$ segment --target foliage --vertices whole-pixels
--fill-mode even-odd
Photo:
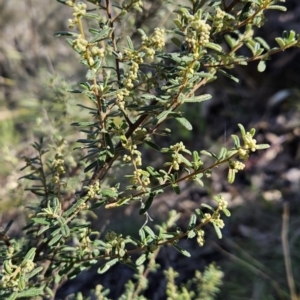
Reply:
[[[218,237],[222,238],[223,216],[230,216],[226,201],[219,194],[213,197],[217,205],[202,204],[191,214],[189,223],[184,230],[175,226],[180,216],[176,211],[171,211],[167,220],[154,228],[149,226],[152,219],[149,211],[153,202],[168,188],[172,188],[176,194],[180,194],[180,184],[185,181],[194,181],[203,186],[203,178],[209,178],[213,169],[224,163],[228,165],[228,182],[233,184],[237,172],[243,170],[251,153],[268,147],[268,144],[257,144],[254,127],[248,131],[239,123],[240,137],[232,134],[233,148],[222,147],[218,154],[205,150],[190,150],[180,141],[173,145],[164,146],[171,131],[165,127],[166,121],[176,121],[187,130],[194,129],[181,110],[183,105],[196,105],[211,98],[209,94],[200,94],[200,88],[216,79],[219,74],[238,81],[229,71],[236,66],[258,60],[258,71],[264,72],[266,61],[274,54],[299,45],[299,36],[292,30],[275,39],[279,47],[271,47],[261,38],[255,35],[254,29],[264,25],[264,12],[270,9],[286,10],[278,1],[264,0],[234,1],[227,7],[224,1],[187,1],[185,5],[173,5],[175,17],[174,21],[175,27],[156,28],[151,33],[139,28],[140,41],[122,33],[122,27],[126,28],[126,17],[143,11],[143,5],[148,6],[146,1],[91,1],[91,7],[81,2],[58,0],[71,9],[73,18],[68,20],[70,31],[57,32],[55,36],[63,36],[86,68],[86,81],[69,91],[82,97],[76,97],[81,113],[86,115],[71,124],[83,135],[76,142],[75,150],[70,151],[75,141],[64,135],[65,124],[60,122],[55,132],[45,133],[44,137],[33,144],[37,156],[25,158],[26,165],[23,169],[31,170],[22,178],[32,181],[30,189],[32,196],[24,239],[11,239],[8,234],[11,223],[2,232],[1,260],[3,264],[1,299],[32,298],[42,296],[54,299],[56,291],[65,281],[78,275],[81,271],[101,262],[98,273],[104,273],[120,261],[136,270],[135,280],[128,282],[122,299],[145,299],[143,293],[148,287],[147,274],[157,269],[156,258],[161,247],[168,244],[185,256],[190,257],[190,253],[179,245],[181,238],[196,239],[200,247],[205,243],[205,226],[211,223]],[[141,206],[138,213],[144,217],[144,223],[138,231],[138,237],[110,231],[104,235],[93,229],[88,219],[89,214],[99,209],[112,209],[137,205]],[[177,293],[179,299],[213,299],[218,290],[222,273],[212,265],[200,277],[200,272],[184,286],[178,289],[174,281],[176,274],[172,269],[164,273],[168,281],[166,294],[173,300]],[[158,167],[144,163],[147,152],[155,150],[163,163]],[[98,286],[96,292],[98,299],[106,299],[107,291]],[[196,286],[197,294],[190,293],[188,289],[192,284]],[[124,174],[124,179],[120,181],[116,174]],[[208,156],[211,161],[204,161],[203,156]]]

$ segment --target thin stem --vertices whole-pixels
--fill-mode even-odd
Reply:
[[[251,271],[256,275],[260,276],[265,279],[270,281],[272,285],[276,291],[279,297],[279,299],[283,300],[286,298],[283,298],[281,290],[279,284],[273,279],[265,273],[256,267],[252,264],[248,263],[247,261],[243,260],[236,256],[232,254],[225,250],[217,244],[218,243],[213,242],[213,245],[218,251],[226,256],[233,261],[237,263]]]
[[[288,238],[289,222],[289,205],[286,201],[283,206],[282,225],[281,237],[283,250],[284,259],[288,284],[290,292],[291,300],[295,300],[299,299],[296,294],[295,284],[292,269],[290,250]]]
[[[106,10],[108,18],[110,21],[110,23],[109,24],[112,29],[111,40],[112,38],[113,48],[116,53],[118,52],[116,39],[115,38],[114,27],[114,23],[115,19],[112,18],[110,2],[109,0],[106,0]],[[119,59],[117,57],[115,60],[116,71],[118,80],[120,83],[121,78],[120,71],[119,63]]]

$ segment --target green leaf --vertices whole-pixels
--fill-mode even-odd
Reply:
[[[234,48],[237,44],[239,42],[228,34],[224,36],[224,37],[226,41],[232,50],[232,48]]]
[[[211,157],[215,157],[213,158],[218,159],[218,157],[213,153],[209,151],[205,150],[201,150],[200,153],[204,155],[210,156]]]
[[[276,38],[275,39],[281,49],[284,49],[286,47],[286,43],[282,38],[278,37]]]
[[[113,155],[115,154],[115,149],[112,141],[109,134],[107,133],[104,134],[104,135],[107,148],[108,152]]]
[[[239,17],[239,21],[243,21],[243,20],[247,19],[252,3],[250,1],[246,3],[243,8],[241,12]]]
[[[152,148],[158,151],[160,151],[160,147],[153,142],[148,140],[144,140],[144,143],[151,147]]]
[[[226,77],[238,83],[239,81],[239,79],[230,74],[225,71],[221,69],[218,69],[218,71]]]
[[[222,52],[223,50],[221,46],[217,44],[213,43],[206,43],[205,46],[207,48],[209,48],[218,52]]]
[[[182,155],[183,154],[178,153],[177,156],[178,154],[178,158],[182,159],[181,160],[186,166],[191,167],[192,167],[192,166],[191,162]]]
[[[262,45],[266,50],[270,50],[270,47],[264,39],[260,37],[255,37],[254,39]]]
[[[72,125],[70,126],[74,126],[87,127],[93,127],[98,125],[98,123],[96,122],[74,122],[70,124]]]
[[[188,236],[186,236],[190,239],[194,238],[196,235],[195,231],[193,230],[192,230],[188,232]]]
[[[92,39],[91,38],[90,43],[95,43],[100,41],[108,37],[112,31],[112,29],[110,28],[104,28],[106,29],[102,29],[98,34],[94,35]]]
[[[227,153],[227,149],[223,147],[222,147],[218,156],[218,160],[222,160],[226,158]]]
[[[25,256],[21,264],[23,265],[27,263],[26,262],[30,260],[31,261],[33,260],[35,255],[36,250],[37,249],[33,247],[33,248],[30,249]]]
[[[9,298],[6,299],[8,300],[15,300],[17,297],[19,293],[20,292],[13,292],[9,297]]]
[[[232,139],[233,139],[235,148],[237,149],[241,147],[240,142],[240,140],[238,136],[236,135],[231,135]]]
[[[48,244],[50,246],[54,245],[56,243],[62,238],[62,234],[57,234],[59,235],[56,235],[52,238]]]
[[[85,173],[93,169],[97,166],[99,165],[98,162],[99,161],[95,161],[93,162],[87,166],[84,170]]]
[[[180,188],[178,184],[172,184],[172,187],[174,191],[176,194],[180,194]]]
[[[214,209],[209,205],[205,203],[202,203],[201,206],[206,208],[212,211],[214,211]]]
[[[119,260],[120,259],[117,258],[113,259],[100,267],[98,270],[98,274],[102,274],[109,270],[111,267],[112,266],[116,264]]]
[[[213,97],[209,94],[205,94],[201,95],[192,97],[184,98],[184,102],[191,102],[200,103],[200,102],[208,100],[212,98]]]
[[[100,21],[102,20],[102,16],[98,14],[90,13],[85,13],[84,16],[84,18],[94,19]]]
[[[146,232],[154,239],[156,239],[156,235],[155,234],[149,226],[145,225],[143,228],[145,232]]]
[[[187,257],[189,257],[192,255],[186,250],[185,250],[177,245],[178,244],[172,244],[172,245],[176,250],[182,254]]]
[[[261,60],[258,64],[257,68],[259,72],[264,72],[266,68],[266,62],[263,60]]]
[[[150,193],[150,195],[146,201],[143,205],[143,207],[139,210],[139,214],[142,215],[146,213],[149,209],[150,208],[154,198],[154,194],[152,193]]]
[[[139,231],[139,234],[141,241],[144,241],[146,237],[145,232],[142,227]]]
[[[194,214],[192,214],[190,218],[189,224],[188,226],[188,230],[190,230],[194,228],[196,224],[197,218],[198,217]]]
[[[43,267],[41,266],[36,268],[28,274],[26,276],[27,279],[29,279],[37,274],[43,270]]]
[[[198,162],[199,160],[199,156],[197,151],[193,151],[193,158],[194,162]]]
[[[234,181],[235,179],[235,176],[236,170],[235,170],[231,168],[229,168],[228,175],[228,181],[231,185]]]
[[[284,12],[288,9],[286,7],[278,5],[271,5],[266,8],[267,9],[279,10]]]
[[[195,208],[195,213],[201,218],[203,218],[204,215],[202,211],[198,208],[196,210]]]
[[[131,50],[135,50],[134,49],[133,43],[130,37],[128,36],[126,36],[128,46]]]
[[[225,208],[226,209],[223,209],[224,214],[228,217],[230,217],[231,214],[229,210]]]
[[[239,123],[238,126],[241,132],[241,133],[243,137],[246,133],[245,129],[243,125]]]
[[[214,229],[219,239],[223,238],[222,237],[222,233],[219,227],[213,222],[212,223],[214,227]]]
[[[146,261],[147,257],[145,253],[143,253],[136,261],[136,265],[139,266],[141,265]]]
[[[170,110],[166,110],[162,112],[156,117],[155,121],[154,119],[154,124],[158,124],[156,123],[163,121],[168,115],[169,114],[173,111]]]
[[[50,227],[48,224],[47,226],[43,226],[37,233],[38,236],[42,234],[44,232],[50,228]]]
[[[61,230],[62,234],[64,237],[68,237],[70,234],[70,230],[67,224],[65,223],[64,222],[61,226]]]
[[[256,149],[259,149],[260,150],[269,148],[271,146],[268,144],[258,144],[260,145],[256,145]]]
[[[77,38],[78,34],[79,33],[71,32],[63,31],[59,31],[55,33],[54,34],[55,37],[68,36],[76,36]]]
[[[29,298],[36,297],[44,294],[44,290],[43,286],[42,288],[37,288],[34,287],[30,288],[28,290],[22,291],[18,293],[18,297],[16,298],[25,298],[23,297]]]
[[[171,38],[171,40],[174,44],[175,45],[180,49],[181,49],[182,42],[177,38],[176,37],[172,37],[174,38]]]
[[[38,224],[49,225],[50,223],[51,222],[44,218],[33,218],[30,220],[34,221],[34,223]]]
[[[137,30],[142,36],[146,36],[147,38],[147,36],[144,30],[140,28],[137,29]]]

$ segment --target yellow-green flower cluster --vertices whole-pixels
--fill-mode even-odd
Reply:
[[[182,160],[179,156],[178,153],[174,153],[172,156],[173,159],[172,166],[174,169],[175,170],[179,170],[179,167],[182,162]]]
[[[100,190],[100,185],[98,181],[97,180],[94,184],[87,187],[88,190],[87,195],[90,198],[95,198],[96,195],[99,194]]]
[[[131,161],[131,156],[130,156],[126,154],[123,156],[123,162],[127,162],[126,163]]]
[[[131,2],[128,6],[125,1],[123,2],[122,7],[123,9],[127,10],[132,7],[134,9],[138,11],[142,11],[143,3],[143,1],[141,0],[131,0]]]
[[[87,40],[83,38],[81,34],[79,34],[77,38],[73,40],[73,45],[74,49],[77,49],[83,52],[85,52],[86,51],[88,46],[88,42]]]
[[[90,245],[91,241],[89,237],[89,230],[86,228],[84,228],[82,232],[81,232],[79,236],[80,242],[78,248],[83,252],[91,252]]]
[[[222,211],[226,209],[227,209],[228,203],[223,197],[219,197],[220,200],[218,202],[218,209]]]
[[[82,56],[86,59],[87,59],[89,66],[93,66],[95,62],[94,59],[94,58],[99,57],[103,58],[105,55],[105,50],[104,48],[100,48],[96,45],[91,45],[80,33],[77,38],[73,40],[73,48],[77,50],[80,50],[83,54]],[[89,51],[88,53],[87,55],[87,51]]]
[[[227,15],[225,11],[221,10],[221,8],[219,7],[217,7],[215,13],[213,17],[213,23],[212,27],[214,27],[216,32],[220,32],[222,29],[224,25],[224,19],[226,15]]]
[[[94,46],[92,47],[90,52],[92,56],[96,57],[98,56],[102,58],[105,56],[105,52],[104,48],[100,48],[96,46]]]
[[[136,166],[140,166],[142,165],[142,161],[141,152],[137,150],[137,146],[135,145],[128,147],[127,148],[125,144],[125,148],[130,149],[130,156],[126,154],[123,157],[123,161],[125,162],[129,162],[133,159],[134,162]]]
[[[246,150],[242,148],[241,147],[238,151],[239,158],[243,160],[247,160],[249,157],[249,150]]]
[[[148,37],[146,35],[142,36],[142,50],[146,52],[146,56],[153,60],[155,53],[156,50],[160,50],[165,46],[165,42],[164,33],[165,33],[164,29],[157,28],[156,27],[152,36]]]
[[[3,275],[1,280],[1,284],[3,288],[11,288],[15,289],[22,290],[26,287],[26,284],[24,278],[26,278],[26,274],[30,273],[34,268],[35,264],[32,260],[28,260],[25,262],[20,266],[14,265],[11,260],[11,259],[4,261],[3,267],[3,271],[2,273]]]
[[[209,213],[205,213],[201,221],[202,223],[206,223],[211,221],[212,219],[212,215]]]
[[[140,180],[143,184],[144,185],[148,185],[150,184],[150,180],[148,175],[147,177],[144,173],[143,175],[143,171],[142,169],[138,169],[133,172],[133,176],[131,180],[132,184],[139,184],[140,182]]]
[[[133,88],[134,86],[133,82],[137,79],[138,75],[139,66],[138,63],[137,63],[133,61],[131,64],[130,68],[128,72],[122,81],[123,85],[129,90]]]
[[[182,162],[181,156],[178,153],[181,151],[185,150],[185,145],[181,142],[180,142],[173,145],[169,148],[175,152],[172,155],[173,160],[172,162],[172,166],[174,169],[175,170],[179,170],[179,167]]]
[[[116,96],[117,100],[117,104],[121,110],[124,110],[125,106],[124,97],[129,96],[130,92],[125,88],[121,88],[123,89],[119,89]]]
[[[171,145],[170,148],[172,150],[178,152],[182,151],[186,149],[185,144],[184,146],[183,142],[179,142],[179,143],[174,144],[176,145]]]
[[[202,247],[204,244],[205,240],[204,238],[205,234],[204,230],[201,229],[197,231],[197,241],[199,246]]]
[[[236,172],[244,169],[245,168],[245,164],[239,161],[230,161],[229,164],[231,169],[235,170]]]
[[[54,160],[52,162],[52,166],[58,174],[63,174],[65,173],[64,160],[63,156],[62,155],[57,153],[55,156]]]
[[[223,220],[219,218],[217,218],[212,221],[217,227],[218,227],[222,229],[225,225]]]
[[[117,239],[118,236],[116,232],[112,231],[108,231],[105,237],[105,239],[107,242],[111,242]]]
[[[69,26],[70,29],[74,28],[75,25],[78,24],[78,19],[82,17],[82,16],[86,14],[86,8],[87,8],[86,4],[81,2],[77,3],[74,2],[76,1],[68,0],[70,1],[66,1],[66,4],[71,7],[73,7],[73,16],[74,18],[68,20]]]
[[[222,228],[225,226],[224,222],[221,218],[220,220],[220,215],[219,213],[215,213],[212,215],[209,213],[205,213],[201,221],[203,223],[207,223],[211,222],[215,224],[217,227]]]
[[[190,47],[194,49],[198,49],[199,47],[203,46],[209,42],[210,36],[211,26],[204,20],[199,19],[194,16],[190,16],[189,19],[189,27],[185,40],[186,42],[189,46]]]
[[[242,148],[247,149],[248,149],[252,151],[253,152],[255,152],[257,148],[257,143],[256,139],[253,139],[253,135],[249,132],[246,133],[246,134],[242,136],[244,143],[244,147]]]

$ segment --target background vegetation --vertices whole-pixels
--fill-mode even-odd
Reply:
[[[236,124],[242,122],[247,128],[254,127],[258,130],[258,141],[270,143],[271,148],[248,161],[246,173],[240,174],[233,186],[227,185],[222,167],[213,174],[211,187],[204,189],[188,185],[177,197],[172,193],[158,200],[153,208],[162,219],[171,208],[176,208],[185,216],[201,202],[205,202],[213,194],[221,194],[229,201],[232,215],[225,227],[224,240],[215,242],[213,233],[209,242],[201,249],[192,242],[186,245],[194,259],[187,260],[171,250],[163,250],[158,259],[164,267],[172,266],[180,274],[177,283],[185,282],[198,269],[203,270],[212,260],[218,263],[224,273],[223,283],[219,299],[289,299],[281,237],[283,204],[289,203],[289,237],[292,265],[300,265],[299,237],[300,153],[300,106],[299,102],[300,90],[300,52],[297,48],[273,57],[264,73],[257,73],[257,63],[239,67],[235,71],[241,81],[237,84],[222,76],[206,89],[214,96],[211,100],[203,103],[199,110],[187,110],[187,118],[193,120],[194,132],[188,133],[179,126],[173,130],[178,133],[174,141],[182,140],[192,149],[207,148],[218,149],[222,143],[230,141],[229,136],[236,132]],[[62,122],[66,133],[71,140],[76,133],[69,125],[80,116],[83,120],[87,117],[71,103],[73,95],[67,93],[69,87],[79,82],[85,76],[84,69],[77,62],[75,55],[62,39],[53,38],[53,33],[67,28],[66,22],[70,13],[68,8],[53,1],[46,2],[30,0],[26,1],[0,1],[1,44],[0,49],[0,168],[1,223],[3,227],[13,218],[15,222],[9,232],[10,236],[19,236],[21,227],[25,224],[24,211],[30,197],[23,187],[28,183],[17,179],[24,174],[20,170],[24,165],[21,156],[31,156],[31,144],[50,131],[58,136],[63,132],[55,132],[56,122]],[[61,297],[78,290],[86,292],[98,282],[111,289],[113,298],[120,294],[120,290],[131,274],[124,266],[117,266],[109,273],[95,277],[93,271],[83,273],[79,281],[73,282],[59,292]],[[268,12],[268,22],[259,34],[270,43],[285,29],[300,32],[300,7],[298,1],[288,0],[288,13]],[[168,21],[171,13],[167,4],[161,11],[161,1],[149,1],[144,15],[128,22],[149,30]],[[124,229],[123,218],[137,215],[132,209],[118,211],[118,221],[111,225],[110,229],[122,229],[130,233],[134,227],[143,221],[135,218]],[[160,300],[166,283],[161,273],[149,275],[153,279],[147,297]],[[105,218],[109,219],[111,212],[106,211],[94,219],[94,226],[106,231]],[[299,290],[300,269],[294,266],[294,277]],[[155,153],[147,159],[155,162]],[[77,189],[77,181],[72,188]]]

